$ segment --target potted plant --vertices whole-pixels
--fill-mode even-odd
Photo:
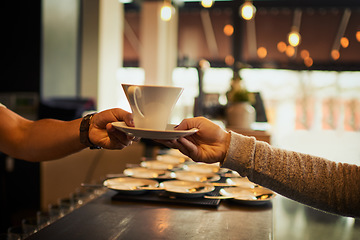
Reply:
[[[251,105],[252,97],[252,93],[248,92],[242,81],[242,79],[239,74],[235,73],[234,72],[234,76],[231,81],[231,85],[230,89],[226,94],[228,102],[226,108],[227,126],[229,127],[243,129],[251,129],[251,124],[255,122],[256,114],[254,107]]]

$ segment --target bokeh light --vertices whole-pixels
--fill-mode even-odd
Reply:
[[[288,36],[288,41],[291,46],[295,47],[299,45],[301,38],[301,37],[298,31],[294,30],[290,32]]]
[[[313,59],[310,57],[308,57],[304,59],[304,63],[307,67],[311,67],[313,64]]]
[[[331,51],[331,56],[333,59],[334,60],[338,60],[340,58],[340,54],[338,50],[334,49]]]
[[[295,48],[293,46],[289,45],[288,45],[285,52],[288,57],[290,57],[294,56],[295,52]]]
[[[199,65],[201,69],[206,69],[210,68],[210,62],[209,61],[205,59],[201,59],[199,62]]]
[[[172,3],[165,2],[161,9],[161,13],[160,13],[161,15],[160,16],[163,21],[170,21],[175,11],[175,8],[170,4]]]
[[[256,8],[255,7],[251,2],[247,1],[240,7],[240,14],[243,19],[247,20],[251,20],[254,16],[256,12]]]
[[[214,0],[202,0],[201,3],[201,4],[204,8],[208,8],[212,7],[212,6],[214,2]]]
[[[286,50],[287,46],[285,42],[281,41],[277,44],[277,48],[279,52],[284,53]]]
[[[340,43],[343,48],[347,48],[349,46],[349,42],[348,38],[344,37],[343,36],[340,40]]]
[[[230,24],[226,24],[228,25],[225,25],[223,30],[225,35],[227,36],[231,36],[233,34],[234,30],[233,26]]]
[[[234,57],[230,55],[228,55],[225,57],[225,61],[226,65],[231,66],[234,64]]]
[[[263,59],[264,58],[267,56],[267,49],[264,47],[260,47],[257,49],[257,53],[258,57]]]
[[[302,59],[306,59],[306,58],[310,57],[310,54],[308,50],[304,49],[302,51],[301,49],[300,55]]]

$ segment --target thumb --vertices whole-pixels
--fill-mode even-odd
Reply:
[[[200,123],[199,118],[187,118],[189,119],[184,119],[180,124],[175,127],[176,130],[186,130],[194,128],[198,128],[198,127]]]
[[[127,126],[133,127],[135,126],[134,123],[133,117],[131,113],[127,113],[124,118],[124,120]]]

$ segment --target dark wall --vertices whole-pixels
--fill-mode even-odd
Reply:
[[[3,60],[4,64],[2,67],[3,71],[1,71],[1,85],[0,92],[40,92],[40,61],[41,31],[41,0],[21,0],[19,1],[1,1],[1,7],[3,12],[2,17],[3,28],[2,38],[4,50]]]
[[[40,93],[40,67],[41,25],[41,0],[20,0],[18,1],[2,1],[0,6],[2,10],[1,18],[2,28],[2,43],[3,48],[1,52],[2,60],[0,93],[19,92],[31,92]],[[8,227],[21,224],[21,218],[34,217],[40,205],[39,164],[16,159],[13,162],[11,169],[6,166],[9,161],[6,160],[7,156],[1,153],[0,154],[0,233],[6,231]]]

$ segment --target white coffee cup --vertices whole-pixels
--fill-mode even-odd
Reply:
[[[167,126],[171,113],[184,88],[177,87],[167,86],[144,85],[140,85],[122,84],[123,89],[128,100],[133,113],[134,123],[135,127],[138,128],[156,130],[165,130]]]

